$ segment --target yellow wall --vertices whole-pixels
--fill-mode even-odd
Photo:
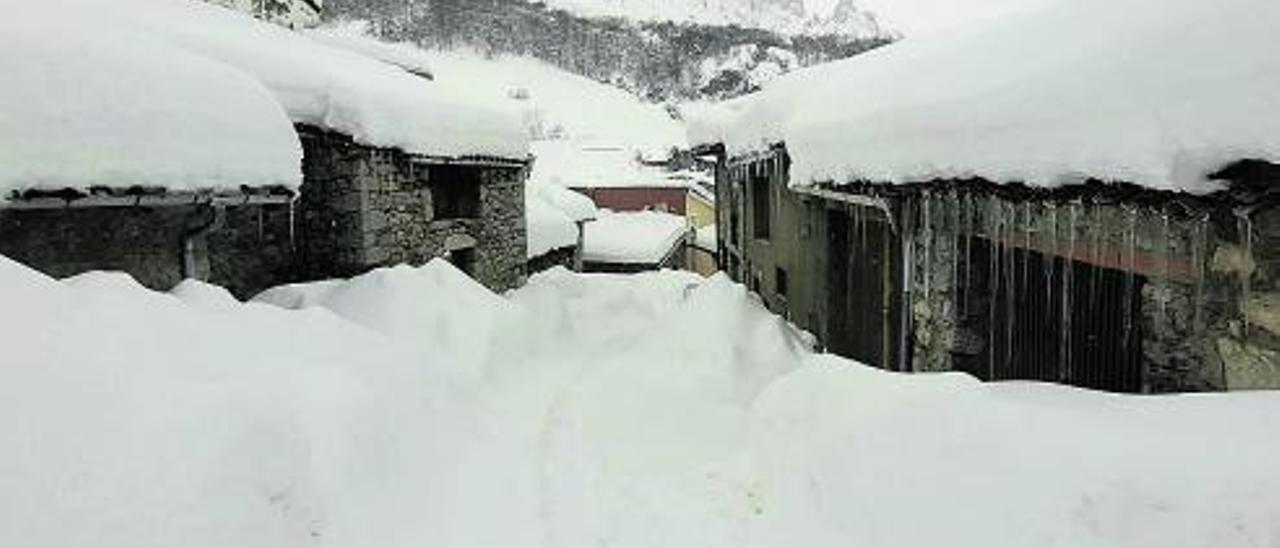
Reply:
[[[695,228],[700,228],[715,225],[715,205],[703,198],[694,192],[686,192],[686,217]]]

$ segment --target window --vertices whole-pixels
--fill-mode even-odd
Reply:
[[[781,268],[775,268],[775,293],[783,298],[788,296],[789,285],[788,274],[786,270]]]
[[[756,177],[751,180],[751,191],[753,230],[753,235],[756,239],[769,240],[771,231],[771,204],[769,179],[765,177]]]
[[[477,218],[480,214],[480,168],[469,166],[432,166],[429,173],[429,186],[431,194],[434,219],[439,220]]]

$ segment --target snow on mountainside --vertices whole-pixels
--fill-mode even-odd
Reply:
[[[636,21],[655,22],[669,21],[679,23],[726,26],[731,25],[768,30],[786,35],[834,35],[864,37],[886,35],[874,13],[862,9],[852,0],[840,0],[830,13],[817,13],[807,8],[803,0],[544,0],[548,5],[587,17],[618,17]]]

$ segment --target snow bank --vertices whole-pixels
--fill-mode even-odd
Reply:
[[[1219,188],[1205,177],[1235,159],[1252,158],[1280,161],[1280,116],[1268,115],[1280,112],[1280,55],[1276,55],[1280,4],[1266,0],[1228,0],[1211,4],[1192,0],[1057,1],[999,19],[898,43],[848,60],[792,73],[758,95],[738,102],[692,129],[692,141],[726,143],[732,155],[784,141],[792,157],[794,182],[864,180],[898,182],[978,176],[995,181],[1021,181],[1040,186],[1054,186],[1091,177],[1132,182],[1156,189],[1204,193]]]
[[[412,493],[438,488],[449,476],[450,451],[434,444],[448,437],[446,427],[434,427],[422,398],[428,393],[447,395],[446,383],[414,363],[415,355],[390,338],[353,327],[330,314],[290,313],[258,305],[242,305],[216,313],[146,289],[121,274],[87,274],[62,284],[0,257],[0,298],[7,304],[0,318],[0,398],[5,402],[0,443],[0,542],[5,546],[192,547],[241,546],[280,547],[366,545],[411,546],[429,536],[404,517],[406,510],[427,511],[421,498],[406,507]],[[420,427],[401,432],[406,423]]]
[[[525,195],[525,210],[527,230],[527,253],[529,258],[537,257],[553,250],[578,245],[578,223],[594,220],[598,214],[598,210],[590,198],[577,192],[559,186],[544,184],[527,184]]]
[[[98,0],[56,0],[89,17],[116,23],[250,73],[272,91],[294,122],[335,130],[368,145],[401,149],[409,153],[451,157],[483,155],[523,160],[528,154],[527,140],[520,128],[518,114],[506,101],[487,100],[484,94],[440,86],[370,57],[325,45],[305,35],[194,0],[124,0],[109,2]]]
[[[316,284],[301,284],[271,289],[254,298],[255,302],[295,309],[317,307],[328,310],[349,321],[410,343],[424,352],[432,362],[446,364],[458,371],[477,372],[487,353],[496,343],[494,335],[511,313],[506,302],[442,259],[435,259],[420,268],[404,266],[382,269],[342,282],[327,281]]]
[[[604,212],[593,222],[585,227],[583,256],[585,261],[624,264],[657,264],[670,254],[679,242],[686,238],[690,229],[686,219],[672,214],[652,211],[636,212]]]
[[[959,375],[907,377],[859,368],[826,356],[770,386],[756,404],[752,451],[761,478],[754,544],[776,547],[778,541],[813,546],[851,545],[920,547],[946,545],[1008,547],[1037,546],[1247,546],[1277,542],[1280,476],[1271,464],[1280,452],[1270,419],[1280,410],[1275,393],[1145,398],[1099,394],[1063,387],[1016,383],[986,386]],[[920,516],[929,516],[929,526],[921,527]]]
[[[0,399],[6,403],[0,424],[0,544],[7,546],[197,547],[615,546],[619,547],[936,546],[1271,546],[1280,538],[1280,442],[1273,433],[1280,393],[1131,398],[1028,383],[985,385],[965,375],[897,375],[810,353],[811,340],[768,312],[748,291],[725,278],[666,271],[629,276],[581,275],[558,269],[539,274],[504,298],[488,293],[443,262],[376,271],[360,278],[276,289],[249,303],[237,303],[217,288],[189,281],[168,294],[150,292],[122,274],[93,273],[60,283],[0,257]]]
[[[291,124],[272,95],[255,78],[221,63],[172,47],[148,35],[131,32],[87,13],[79,14],[56,3],[28,2],[11,5],[0,24],[0,71],[5,77],[0,89],[0,197],[26,189],[58,190],[65,188],[153,186],[179,190],[234,190],[243,185],[299,185],[301,149]]]

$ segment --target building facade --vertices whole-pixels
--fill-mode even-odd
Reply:
[[[169,192],[161,189],[125,191],[100,190],[85,193],[65,191],[53,195],[31,192],[11,197],[0,210],[0,254],[55,277],[66,277],[96,270],[126,271],[145,287],[165,291],[188,277],[221,285],[243,299],[283,281],[291,281],[293,266],[293,193],[283,189],[264,189],[236,194]]]
[[[735,278],[755,290],[771,308],[819,337],[830,351],[882,368],[912,372],[965,371],[987,380],[1034,379],[1112,391],[1145,393],[1280,388],[1280,325],[1271,318],[1280,314],[1280,209],[1272,188],[1280,179],[1280,167],[1244,161],[1216,174],[1231,190],[1203,197],[1148,190],[1127,184],[1095,182],[1051,191],[979,180],[931,181],[907,185],[862,184],[789,188],[786,148],[779,145],[769,153],[723,160],[717,171],[721,265]]]
[[[365,146],[344,135],[305,126],[299,128],[304,150],[303,163],[304,180],[299,205],[299,274],[308,280],[356,275],[377,267],[401,264],[421,265],[436,257],[445,258],[494,291],[508,290],[524,282],[526,266],[526,235],[524,195],[528,161],[493,158],[432,158]]]

